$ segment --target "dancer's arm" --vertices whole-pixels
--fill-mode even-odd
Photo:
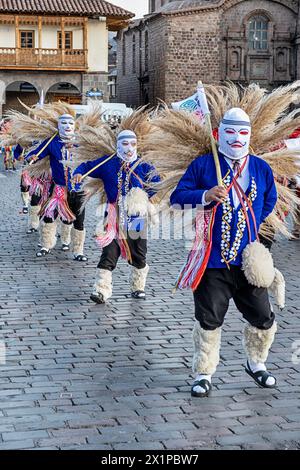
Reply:
[[[264,196],[264,203],[262,211],[261,219],[261,223],[263,223],[267,217],[271,214],[274,209],[277,202],[277,192],[275,183],[274,176],[270,167],[267,164],[266,173],[266,188]]]
[[[175,191],[171,194],[170,202],[172,206],[179,205],[183,210],[186,205],[190,208],[194,208],[200,205],[202,206],[204,199],[208,205],[212,202],[222,202],[227,197],[227,193],[224,187],[216,186],[208,190],[206,189],[201,189],[202,184],[202,175],[203,169],[201,163],[200,158],[194,160],[180,180]]]

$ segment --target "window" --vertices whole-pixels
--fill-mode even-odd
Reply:
[[[73,49],[73,32],[71,31],[65,31],[65,49]],[[62,33],[60,30],[58,33],[58,48],[61,49],[62,49]]]
[[[249,43],[251,50],[264,51],[268,49],[268,19],[263,16],[257,16],[250,19],[249,30]]]
[[[30,49],[34,48],[35,43],[34,38],[35,40],[35,35],[34,31],[20,31],[20,42],[21,48],[26,48]]]
[[[136,72],[136,39],[135,35],[133,35],[132,40],[132,71],[134,75]]]
[[[148,31],[146,31],[145,34],[145,70],[147,73],[149,66],[149,40]]]

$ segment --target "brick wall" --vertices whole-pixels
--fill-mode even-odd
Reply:
[[[220,16],[219,12],[204,12],[186,16],[179,16],[169,17],[168,24],[168,39],[166,73],[166,101],[168,102],[181,99],[194,91],[199,79],[206,83],[217,83],[221,81],[220,60]]]
[[[95,73],[83,74],[82,79],[82,104],[86,104],[88,99],[86,96],[86,92],[92,89],[93,88],[97,88],[102,91],[104,92],[103,102],[109,102],[108,76],[108,74],[104,72],[102,73]]]
[[[298,12],[298,0],[284,0],[280,2],[268,0],[226,0],[218,9],[198,11],[177,15],[156,16],[144,19],[140,24],[118,35],[118,99],[130,106],[143,105],[143,92],[148,93],[150,104],[156,104],[158,98],[164,100],[168,103],[179,100],[193,92],[199,78],[205,83],[219,83],[227,79],[240,82],[259,81],[259,73],[263,85],[274,86],[291,81],[300,76],[300,60],[296,61],[296,56],[300,57],[294,42]],[[261,51],[255,53],[257,61],[250,57],[247,27],[251,14],[260,14],[267,13],[270,23],[269,48],[267,52]],[[146,74],[142,66],[133,74],[132,67],[132,34],[138,35],[140,29],[143,37],[147,29],[149,36],[149,70]],[[123,76],[123,37],[125,37],[125,54],[126,74]],[[230,63],[232,50],[237,64]],[[142,58],[145,54],[144,41],[142,41]]]

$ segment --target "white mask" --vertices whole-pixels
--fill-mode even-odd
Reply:
[[[124,161],[129,163],[134,162],[137,158],[137,137],[134,131],[126,130],[119,133],[117,140],[117,153],[118,157]]]
[[[226,112],[219,127],[219,149],[220,153],[233,160],[240,160],[249,154],[250,141],[251,137],[251,125],[249,116],[240,108],[233,108]]]
[[[74,118],[70,115],[66,114],[59,117],[58,126],[59,136],[64,140],[69,140],[73,138],[74,137],[75,129],[75,122]]]

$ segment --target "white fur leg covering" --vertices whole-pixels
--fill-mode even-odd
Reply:
[[[85,238],[86,233],[85,230],[81,231],[77,230],[73,227],[72,230],[72,237],[73,253],[76,255],[83,255],[84,246]]]
[[[131,281],[131,292],[142,291],[144,291],[146,286],[147,276],[149,272],[149,267],[147,264],[146,267],[142,269],[138,269],[134,267],[132,267],[131,276],[130,283]]]
[[[154,204],[149,201],[148,202],[148,214],[150,222],[152,226],[158,226],[159,224],[160,219],[159,218],[159,212],[158,208],[154,206]]]
[[[107,217],[105,217],[106,210],[107,204],[100,204],[97,208],[96,210],[97,224],[95,231],[95,236],[98,237],[104,236],[106,231],[105,230],[106,223],[107,221]]]
[[[112,272],[107,270],[101,269],[97,269],[97,276],[96,281],[94,287],[94,292],[97,294],[101,293],[102,294],[105,301],[109,299],[112,295]]]
[[[41,241],[42,247],[48,249],[46,250],[50,250],[54,248],[56,244],[57,239],[56,238],[56,222],[50,223],[45,223],[43,222],[41,226]]]
[[[220,356],[221,334],[221,327],[211,331],[202,329],[199,322],[196,321],[192,335],[194,348],[193,367],[193,372],[195,373],[207,375],[212,375],[214,374],[219,363]]]
[[[24,207],[28,207],[29,205],[30,200],[30,196],[29,192],[21,192],[21,195]]]
[[[144,217],[142,216],[147,216],[148,210],[148,197],[147,193],[140,188],[132,188],[128,194],[125,199],[125,207],[127,210],[129,216],[134,216],[138,215]]]
[[[31,206],[30,208],[29,227],[30,228],[37,230],[38,230],[40,222],[40,220],[39,215],[38,215],[41,208],[41,206]]]
[[[248,358],[252,361],[256,363],[266,363],[267,359],[270,349],[274,341],[275,334],[277,330],[277,324],[275,321],[273,325],[269,330],[261,330],[248,324],[245,328],[243,342],[244,348]]]
[[[71,241],[71,238],[72,224],[68,225],[66,224],[62,224],[61,227],[60,233],[62,245],[70,245]]]
[[[270,285],[270,290],[274,296],[276,300],[276,302],[280,309],[284,309],[285,305],[285,289],[286,285],[285,283],[285,279],[282,273],[276,268],[275,269],[275,278],[271,286]]]
[[[272,255],[268,249],[262,244],[256,241],[246,247],[243,252],[243,263],[242,268],[245,274],[246,278],[250,284],[260,288],[269,288],[272,284],[274,280],[275,276],[275,270]]]

